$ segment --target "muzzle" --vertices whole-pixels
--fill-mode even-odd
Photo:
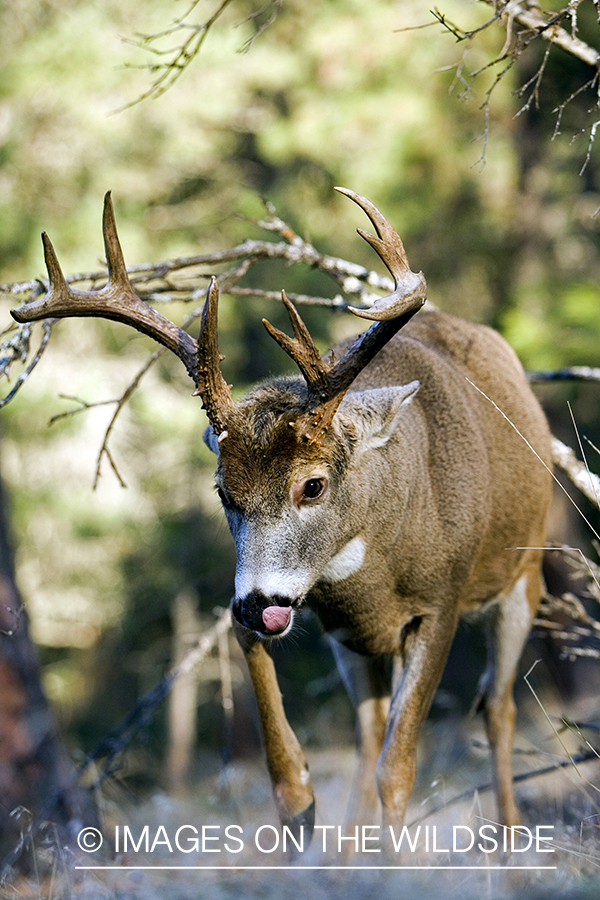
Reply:
[[[275,636],[282,635],[288,628],[292,619],[292,602],[289,597],[277,596],[266,596],[256,589],[242,599],[235,598],[232,603],[232,613],[239,623],[246,628],[265,636]]]

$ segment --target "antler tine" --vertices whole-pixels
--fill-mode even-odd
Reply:
[[[377,300],[371,308],[366,310],[349,307],[350,311],[361,317],[379,321],[393,318],[406,312],[415,305],[419,308],[425,302],[426,296],[426,282],[422,272],[416,273],[411,271],[401,238],[385,217],[380,212],[373,203],[363,196],[345,188],[337,187],[334,189],[347,196],[360,206],[370,219],[376,230],[378,237],[358,228],[358,232],[376,251],[394,278],[395,288],[393,293]]]
[[[398,234],[388,221],[368,198],[348,189],[335,186],[335,190],[347,196],[363,209],[371,221],[377,232],[378,238],[362,230],[357,228],[359,234],[373,246],[393,275],[400,274],[409,268],[403,244]]]
[[[131,291],[131,287],[122,250],[117,232],[111,191],[106,191],[104,198],[103,221],[103,233],[107,265],[110,284],[122,286],[126,291]]]
[[[110,192],[106,192],[103,221],[104,229],[104,238],[109,276],[107,285],[99,290],[81,290],[70,287],[63,274],[51,241],[44,232],[42,236],[46,266],[49,279],[49,289],[45,295],[10,312],[17,322],[23,323],[48,318],[59,318],[89,316],[102,317],[122,322],[149,336],[176,354],[184,364],[189,375],[196,383],[198,346],[193,338],[138,297],[130,283],[117,233]]]
[[[335,188],[356,202],[367,213],[377,232],[377,236],[358,230],[377,252],[394,277],[396,289],[392,294],[378,300],[370,310],[351,310],[357,314],[376,321],[369,329],[358,337],[342,357],[333,365],[326,364],[320,357],[307,329],[295,308],[283,291],[282,298],[290,317],[295,335],[292,339],[263,319],[263,323],[270,334],[299,367],[308,387],[308,411],[294,422],[296,430],[305,441],[318,441],[325,430],[329,427],[346,392],[352,383],[378,352],[412,317],[422,306],[426,298],[426,282],[422,273],[415,274],[411,270],[399,235],[373,204],[367,199],[347,189]]]
[[[45,263],[49,279],[49,288],[48,295],[53,294],[56,296],[67,297],[69,290],[68,284],[65,279],[53,246],[47,234],[43,231],[42,239]]]
[[[198,346],[197,389],[194,395],[201,395],[203,402],[203,407],[206,411],[214,432],[222,438],[226,435],[227,416],[233,404],[231,389],[224,379],[220,369],[220,361],[224,358],[219,354],[218,339],[218,310],[219,292],[216,279],[213,275],[209,285],[201,319],[201,325]]]
[[[269,321],[263,318],[262,322],[268,332],[298,366],[307,384],[310,393],[319,399],[327,399],[327,384],[325,376],[330,367],[322,359],[306,326],[293,304],[289,299],[284,291],[282,291],[282,300],[287,310],[293,329],[295,338],[291,338],[286,334],[273,326]]]

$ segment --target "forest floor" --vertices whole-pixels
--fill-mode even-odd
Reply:
[[[314,840],[293,854],[282,852],[283,834],[277,820],[263,760],[243,760],[219,774],[216,760],[203,762],[204,774],[183,798],[155,791],[141,802],[114,782],[104,793],[101,828],[104,846],[96,853],[63,852],[58,856],[39,844],[36,873],[4,883],[0,896],[27,900],[42,897],[52,900],[174,900],[248,898],[283,900],[308,893],[312,900],[401,900],[416,898],[544,898],[596,899],[600,894],[600,772],[596,761],[522,781],[516,788],[525,830],[516,838],[514,852],[503,852],[503,831],[494,825],[495,806],[492,792],[484,788],[489,780],[489,757],[478,725],[454,719],[427,722],[421,738],[419,772],[399,852],[381,853],[375,827],[359,828],[357,853],[353,830],[344,829],[344,811],[350,790],[355,757],[352,748],[307,749],[317,806]],[[524,773],[565,757],[565,748],[553,745],[526,722],[516,740],[515,771]],[[574,753],[576,741],[568,735],[562,739],[567,750]],[[493,852],[492,837],[498,841],[499,849]]]

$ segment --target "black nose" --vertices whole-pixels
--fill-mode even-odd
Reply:
[[[234,599],[231,607],[232,613],[240,624],[249,629],[262,634],[268,634],[269,632],[264,623],[262,614],[265,609],[272,606],[289,607],[293,604],[290,598],[277,595],[267,597],[256,589],[242,599]]]

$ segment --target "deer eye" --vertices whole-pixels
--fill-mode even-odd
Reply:
[[[303,498],[311,500],[317,499],[324,491],[325,484],[325,480],[321,478],[310,478],[305,484],[303,490]]]
[[[309,478],[304,481],[299,481],[294,484],[292,488],[292,500],[295,506],[299,508],[303,505],[308,505],[322,498],[326,494],[329,483],[327,476],[315,476]]]
[[[228,497],[220,486],[216,484],[216,490],[220,500],[222,504],[225,508],[229,508],[232,505]]]
[[[326,478],[322,477],[315,477],[307,480],[302,487],[302,493],[300,499],[301,503],[303,501],[307,502],[314,501],[323,496],[327,488],[328,482]]]

